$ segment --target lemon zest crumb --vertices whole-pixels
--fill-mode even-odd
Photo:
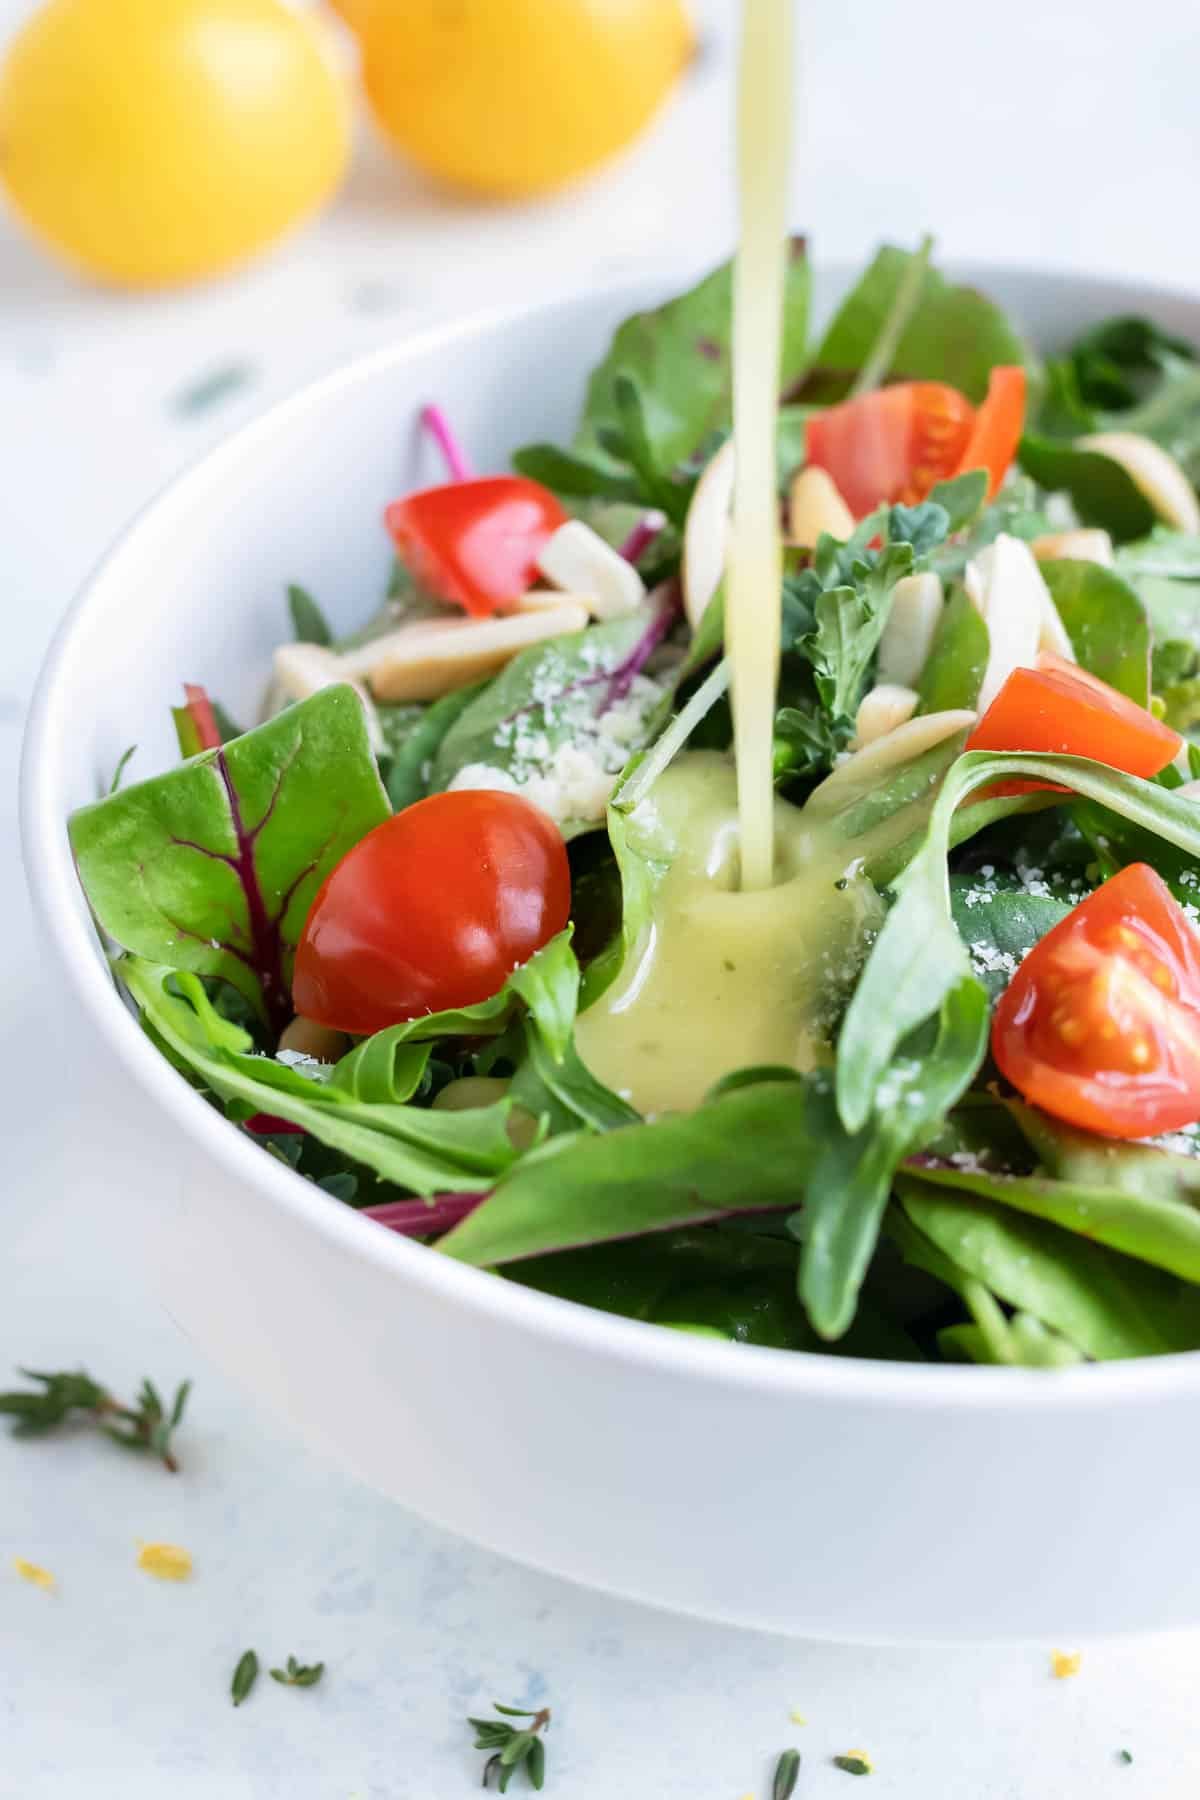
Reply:
[[[795,1709],[789,1711],[789,1719],[792,1724],[799,1726],[804,1726],[808,1723],[807,1718]]]
[[[13,1565],[19,1577],[44,1591],[53,1591],[56,1586],[56,1578],[50,1571],[21,1557],[14,1557]]]
[[[1051,1665],[1053,1676],[1057,1679],[1067,1679],[1078,1674],[1082,1661],[1082,1652],[1067,1653],[1056,1649],[1051,1655]]]
[[[178,1582],[188,1579],[194,1570],[191,1553],[180,1546],[164,1543],[139,1542],[138,1567],[158,1579]]]

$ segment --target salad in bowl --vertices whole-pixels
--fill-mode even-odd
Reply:
[[[1134,314],[1088,327],[1064,353],[1042,362],[998,304],[939,275],[927,253],[881,249],[819,333],[809,329],[809,266],[798,244],[788,266],[776,463],[785,548],[773,751],[775,867],[770,886],[742,892],[724,593],[732,491],[729,269],[621,325],[590,379],[575,439],[519,449],[509,470],[478,472],[433,398],[422,414],[446,477],[342,528],[387,535],[396,559],[387,593],[359,595],[360,628],[337,636],[308,588],[294,585],[258,723],[228,717],[218,685],[184,687],[177,767],[138,781],[134,760],[69,820],[74,863],[121,989],[156,1049],[239,1132],[362,1219],[510,1282],[678,1331],[803,1353],[1047,1368],[1200,1348],[1200,743],[1200,366],[1194,346]]]

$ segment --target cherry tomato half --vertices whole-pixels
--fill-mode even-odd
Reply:
[[[956,473],[976,422],[970,402],[954,388],[937,382],[905,382],[884,388],[829,408],[810,420],[807,431],[807,462],[827,470],[856,519],[864,517],[882,502],[916,504],[939,481]]]
[[[1113,877],[1050,931],[1026,957],[997,1005],[992,1032],[992,1053],[1002,1073],[1027,1100],[1071,1124],[1111,1137],[1135,1138],[1177,1129],[1200,1118],[1200,941],[1162,880],[1147,865],[1134,863]]]
[[[375,828],[347,853],[326,879],[311,908],[296,955],[292,994],[296,1013],[326,1026],[360,1036],[430,1012],[474,1004],[497,992],[510,973],[566,926],[570,906],[570,878],[566,849],[554,821],[522,797],[491,790],[462,790],[435,795],[410,807]]]
[[[1183,739],[1139,705],[1078,666],[1052,655],[1042,654],[1037,669],[1020,668],[1010,674],[968,740],[966,750],[1049,752],[1084,757],[1137,776],[1151,778],[1177,755]],[[1042,783],[1005,784],[1004,792],[1025,791]]]
[[[551,491],[531,480],[514,475],[457,481],[414,493],[388,506],[384,518],[402,560],[425,589],[476,616],[488,616],[528,591],[538,579],[537,559],[550,538],[569,517]]]
[[[1016,454],[1023,429],[1026,401],[1026,370],[1018,364],[994,367],[990,373],[987,395],[977,412],[971,436],[962,454],[957,472],[962,474],[982,467],[989,475],[988,500],[993,500]]]

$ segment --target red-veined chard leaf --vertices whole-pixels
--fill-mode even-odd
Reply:
[[[324,690],[220,748],[205,752],[168,773],[126,788],[73,813],[68,827],[81,881],[100,928],[123,949],[154,962],[229,981],[275,1029],[290,1016],[289,986],[295,946],[320,882],[348,850],[390,813],[370,745],[361,702],[349,686]]]

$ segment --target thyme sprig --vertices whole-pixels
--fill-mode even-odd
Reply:
[[[474,1748],[492,1751],[484,1767],[482,1785],[486,1789],[495,1784],[496,1789],[503,1794],[517,1769],[523,1768],[530,1786],[539,1791],[544,1787],[545,1769],[545,1748],[542,1733],[550,1726],[551,1714],[549,1709],[519,1709],[493,1702],[494,1711],[503,1716],[499,1719],[468,1718],[476,1733]],[[519,1726],[506,1722],[513,1719],[530,1721],[527,1725]]]
[[[181,1383],[169,1408],[150,1379],[144,1379],[134,1405],[125,1405],[83,1371],[44,1372],[21,1368],[18,1372],[40,1387],[0,1393],[0,1414],[14,1418],[14,1435],[29,1436],[42,1435],[64,1424],[71,1416],[80,1414],[109,1438],[127,1448],[153,1453],[172,1474],[179,1468],[171,1447],[173,1434],[181,1422],[192,1382]]]

